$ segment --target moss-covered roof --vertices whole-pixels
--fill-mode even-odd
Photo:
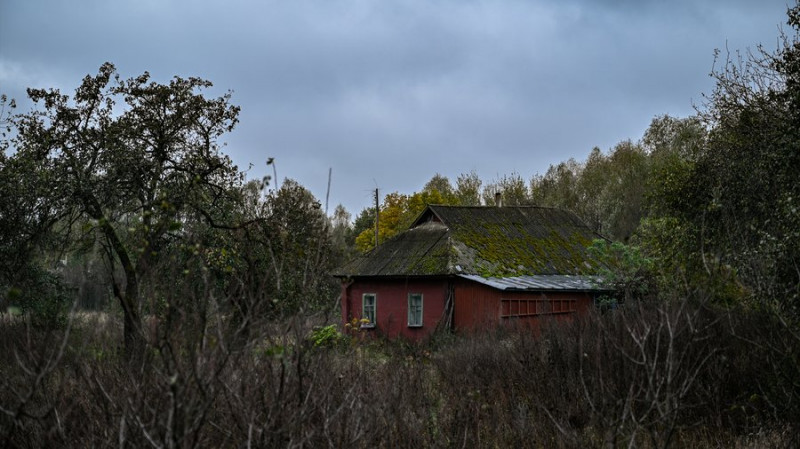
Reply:
[[[555,208],[533,207],[471,207],[430,205],[413,223],[410,229],[383,243],[377,248],[343,266],[335,276],[419,276],[471,274],[487,277],[498,277],[532,275],[571,275],[596,274],[600,263],[591,258],[586,249],[593,239],[603,238],[592,231],[573,213]]]

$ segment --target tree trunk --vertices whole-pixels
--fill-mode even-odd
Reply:
[[[124,349],[126,358],[131,361],[139,360],[143,354],[145,343],[141,325],[141,319],[138,315],[138,313],[126,313],[124,315]]]
[[[126,271],[126,289],[123,293],[115,281],[113,285],[114,295],[119,301],[123,311],[123,340],[125,356],[129,360],[137,360],[142,353],[144,346],[144,336],[142,330],[142,323],[141,318],[138,312],[138,282],[135,273],[130,274]]]
[[[118,285],[114,283],[114,294],[120,302],[124,316],[124,348],[126,357],[132,361],[138,360],[143,353],[144,347],[144,336],[142,332],[142,324],[139,312],[139,277],[128,251],[117,234],[115,229],[100,212],[100,206],[96,205],[96,212],[95,217],[98,221],[104,234],[110,243],[113,253],[108,257],[118,257],[124,271],[126,280],[125,285],[125,292],[121,291]]]

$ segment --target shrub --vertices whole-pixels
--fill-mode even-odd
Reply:
[[[330,347],[335,346],[340,342],[342,335],[338,330],[336,325],[332,324],[326,326],[315,328],[309,337],[309,339],[313,344],[314,347]]]
[[[59,276],[44,270],[31,268],[26,279],[16,285],[7,289],[7,301],[11,307],[17,307],[30,318],[32,324],[37,328],[54,329],[62,329],[66,323],[69,306],[72,302],[72,292],[61,280]]]

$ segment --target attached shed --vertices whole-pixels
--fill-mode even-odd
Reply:
[[[467,207],[430,205],[412,224],[409,229],[342,267],[335,275],[342,281],[342,317],[345,322],[358,317],[369,321],[362,326],[365,330],[382,334],[390,338],[400,336],[417,341],[438,330],[472,331],[507,324],[535,325],[545,317],[564,319],[592,308],[595,298],[606,291],[598,283],[597,273],[601,265],[586,251],[592,240],[601,238],[572,213],[560,209],[539,207]]]

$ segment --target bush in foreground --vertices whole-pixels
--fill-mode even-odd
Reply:
[[[203,328],[182,329],[178,318],[166,329],[157,321],[151,330],[146,358],[133,364],[122,356],[115,323],[91,317],[72,320],[65,333],[36,330],[20,319],[4,321],[0,330],[0,408],[0,441],[11,447],[244,447],[679,447],[744,447],[788,445],[794,440],[798,414],[795,400],[798,371],[792,371],[791,335],[773,313],[716,309],[685,301],[660,304],[629,305],[610,314],[591,314],[568,323],[544,323],[539,333],[508,329],[489,334],[448,338],[423,346],[353,339],[320,326],[313,332],[314,320],[297,318],[249,329],[247,344],[230,345],[234,332],[209,319]]]

